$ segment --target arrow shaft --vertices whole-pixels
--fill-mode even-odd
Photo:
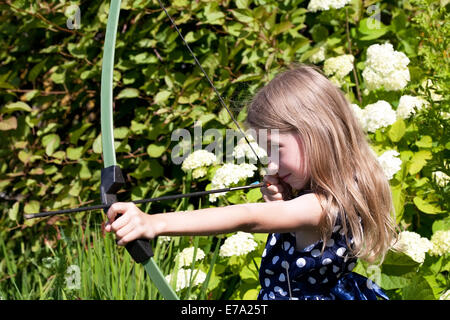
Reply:
[[[140,204],[159,201],[170,200],[174,200],[183,198],[196,197],[217,193],[227,192],[232,191],[249,189],[262,187],[266,185],[265,183],[258,183],[245,186],[231,187],[212,190],[195,192],[182,194],[170,195],[153,198],[141,199],[142,200],[130,201],[136,204]],[[107,209],[111,205],[107,204],[105,205],[98,205],[81,207],[70,209],[66,209],[54,211],[50,211],[42,212],[34,214],[26,214],[25,217],[27,219],[52,216],[62,214],[69,214],[102,209]]]

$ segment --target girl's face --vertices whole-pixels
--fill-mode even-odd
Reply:
[[[304,155],[302,151],[302,144],[298,134],[291,132],[285,132],[287,133],[268,134],[267,140],[268,144],[267,152],[269,157],[268,170],[271,175],[278,174],[279,179],[290,185],[293,189],[302,190],[310,180],[310,176],[307,169],[302,166],[305,162]],[[271,154],[271,149],[276,151],[276,146],[278,146],[278,153]]]

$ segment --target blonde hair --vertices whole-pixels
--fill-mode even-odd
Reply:
[[[318,196],[325,214],[320,222],[319,227],[324,247],[339,216],[348,244],[354,256],[373,262],[379,258],[381,262],[396,236],[395,221],[391,215],[394,211],[389,183],[369,144],[369,140],[362,129],[342,91],[328,80],[317,66],[294,65],[288,70],[278,75],[255,94],[249,106],[246,124],[255,129],[277,129],[281,132],[295,131],[301,139],[305,163],[300,165],[304,168],[308,168],[311,177],[310,188]],[[353,240],[350,246],[349,234]]]

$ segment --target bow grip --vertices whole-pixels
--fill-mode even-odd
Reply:
[[[101,198],[102,203],[106,205],[110,205],[117,202],[117,198],[116,193],[121,187],[125,185],[125,181],[122,174],[120,167],[116,165],[107,167],[101,170],[101,184],[100,188]],[[142,263],[153,257],[153,251],[149,240],[145,239],[138,239],[129,243],[125,246],[127,250],[135,261],[138,263]],[[105,215],[109,208],[109,207],[104,209]]]

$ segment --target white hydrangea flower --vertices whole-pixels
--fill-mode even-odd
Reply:
[[[434,255],[441,256],[445,254],[450,253],[450,230],[438,230],[432,235],[431,239],[432,247],[430,250],[430,254]]]
[[[325,46],[321,46],[317,52],[313,54],[309,57],[309,61],[314,64],[321,63],[319,62],[324,61],[326,56],[325,57],[326,50]]]
[[[439,186],[444,187],[447,185],[450,180],[450,177],[443,172],[441,171],[436,171],[432,173],[432,175],[436,182]]]
[[[176,259],[178,260],[179,266],[180,267],[188,266],[188,267],[192,265],[193,260],[195,247],[189,247],[184,249],[177,255]],[[195,261],[197,261],[202,260],[205,256],[205,254],[203,250],[199,248],[197,248],[196,252]]]
[[[202,177],[206,175],[207,171],[206,167],[217,163],[217,158],[214,154],[206,150],[197,150],[187,156],[182,165],[182,170],[186,172],[186,171],[191,170],[197,170],[193,174],[194,179]]]
[[[266,151],[262,148],[255,142],[249,139],[250,143],[249,145],[243,137],[238,143],[234,149],[232,155],[236,158],[234,159],[246,158],[250,160],[257,161],[256,154],[252,151],[251,147],[256,152],[257,156],[261,159],[262,159],[268,156],[267,155]]]
[[[338,9],[343,7],[351,1],[352,0],[311,0],[308,5],[308,11],[312,12],[323,11],[328,10],[332,8]]]
[[[419,263],[423,263],[425,259],[425,255],[432,247],[432,243],[427,238],[421,237],[418,233],[408,231],[404,231],[399,234],[398,242],[394,246],[394,248],[408,255],[415,261]]]
[[[191,287],[193,287],[203,283],[206,279],[206,273],[198,269],[193,271],[192,269],[186,269],[182,268],[178,270],[176,277],[176,291],[180,291],[185,288],[189,287],[190,283],[191,276],[192,274],[192,282]],[[167,275],[165,278],[168,283],[170,283],[173,275]]]
[[[252,177],[257,169],[256,165],[244,163],[238,165],[234,164],[226,163],[221,168],[217,169],[211,182],[211,189],[220,189],[228,187],[233,184],[237,184],[241,180],[247,178]],[[220,196],[226,193],[216,193],[214,194],[210,194],[209,197],[210,201],[213,202]]]
[[[334,75],[337,79],[341,79],[351,72],[353,69],[354,55],[340,55],[342,56],[333,57],[325,60],[324,65],[324,73],[328,76]]]
[[[356,117],[362,128],[365,128],[365,114],[364,109],[362,109],[356,104],[350,104],[351,108],[353,111]]]
[[[440,300],[450,300],[450,290],[446,290],[448,291],[443,292],[439,299]]]
[[[415,107],[419,110],[427,103],[424,99],[421,98],[408,95],[404,95],[399,99],[399,104],[396,111],[397,115],[397,117],[404,119],[408,118],[416,112]]]
[[[364,124],[363,129],[369,132],[375,132],[377,129],[391,125],[396,121],[396,112],[394,111],[389,103],[383,100],[380,100],[375,103],[367,105],[364,109]]]
[[[219,256],[225,257],[245,255],[252,251],[257,247],[257,243],[255,242],[252,234],[239,231],[235,234],[227,238],[224,243],[220,248]]]
[[[385,152],[380,156],[377,159],[383,169],[384,172],[386,176],[390,181],[396,173],[401,169],[402,162],[403,161],[397,157],[400,155],[397,151],[393,150],[389,150]]]
[[[367,50],[367,59],[365,62],[365,68],[362,73],[364,79],[369,90],[375,90],[384,86],[385,91],[391,91],[403,89],[407,84],[410,79],[410,74],[407,66],[411,60],[402,52],[395,51],[391,43],[386,43],[384,44],[375,44],[370,46]]]

